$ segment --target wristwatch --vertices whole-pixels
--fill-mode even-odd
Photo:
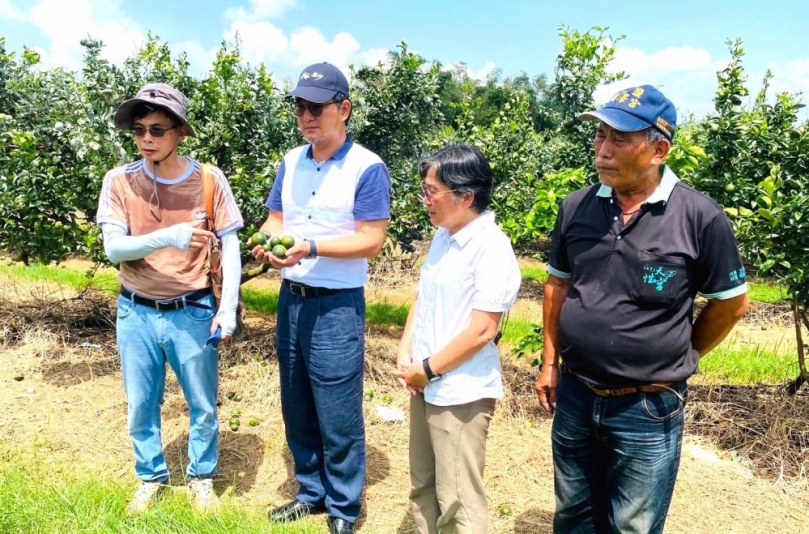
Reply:
[[[310,252],[308,256],[306,257],[311,258],[316,258],[317,256],[317,249],[316,242],[312,239],[305,239],[310,245]]]
[[[429,381],[432,382],[439,380],[443,375],[434,373],[430,367],[429,362],[429,358],[423,360],[423,368],[426,375]]]

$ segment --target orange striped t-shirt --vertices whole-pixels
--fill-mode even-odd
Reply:
[[[171,180],[159,178],[159,165],[156,183],[157,194],[153,195],[155,180],[142,160],[110,170],[104,178],[97,215],[97,224],[110,223],[122,226],[130,236],[144,235],[180,223],[189,223],[199,228],[206,228],[207,215],[201,177],[200,164],[189,158],[189,169],[183,176]],[[171,246],[154,252],[139,260],[121,262],[119,280],[122,285],[138,294],[155,299],[167,299],[210,286],[210,281],[204,269],[207,252],[204,248],[193,251],[181,251]],[[214,189],[214,224],[218,236],[243,227],[243,220],[228,182],[221,170],[211,167]]]

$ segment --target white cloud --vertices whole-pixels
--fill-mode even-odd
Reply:
[[[122,7],[124,0],[109,0],[102,2],[91,0],[37,0],[29,3],[27,11],[19,11],[7,0],[0,0],[0,18],[10,18],[29,23],[39,29],[47,40],[43,44],[32,49],[41,55],[41,68],[61,67],[72,69],[81,69],[84,50],[80,43],[82,39],[89,37],[104,42],[101,57],[119,65],[127,58],[132,56],[147,40],[146,31],[133,19],[125,14]],[[202,72],[209,66],[215,50],[207,53],[198,41],[185,41],[172,46],[172,51],[176,54],[182,51],[187,52],[192,72]]]
[[[121,0],[111,0],[105,3],[91,2],[87,0],[39,0],[24,17],[41,30],[48,38],[50,43],[45,49],[43,56],[43,66],[64,66],[70,68],[80,67],[83,50],[80,44],[81,39],[90,36],[105,42],[102,57],[118,64],[134,52],[145,40],[145,32],[130,18],[124,15],[121,9]]]
[[[233,22],[229,30],[225,32],[226,39],[234,40],[237,33],[241,42],[239,50],[244,59],[254,65],[263,62],[272,68],[273,64],[287,57],[289,53],[289,41],[282,31],[269,22],[249,22],[240,20]]]
[[[294,64],[298,66],[305,66],[313,63],[327,61],[347,72],[352,59],[360,49],[360,44],[352,35],[346,32],[339,32],[330,43],[316,28],[306,27],[292,34],[290,45]]]
[[[630,86],[651,85],[661,90],[674,104],[682,121],[689,112],[701,117],[710,111],[716,85],[716,71],[728,63],[725,59],[715,60],[705,49],[684,45],[679,47],[669,47],[649,53],[638,48],[618,47],[613,60],[607,69],[613,73],[623,71],[628,77],[612,84],[599,86],[594,94],[595,101],[599,104],[605,103],[616,92]]]
[[[24,14],[18,9],[13,5],[11,4],[10,0],[0,0],[0,18],[3,18],[11,20],[24,20],[25,18]]]
[[[243,7],[226,9],[224,15],[226,19],[236,21],[261,21],[276,18],[288,10],[297,7],[299,1],[295,0],[250,0],[250,9],[246,11]]]
[[[171,50],[176,53],[185,52],[189,65],[189,74],[193,76],[197,76],[209,71],[216,57],[218,49],[206,50],[199,41],[194,40],[171,43]]]
[[[789,62],[783,66],[777,63],[772,62],[768,64],[768,69],[772,72],[773,76],[770,85],[771,89],[769,93],[774,94],[784,92],[802,92],[804,99],[809,93],[809,57],[795,60]]]
[[[389,50],[384,48],[372,48],[360,54],[361,62],[364,65],[376,67],[380,64],[388,66],[390,62],[389,54]]]

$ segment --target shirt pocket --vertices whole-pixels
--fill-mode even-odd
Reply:
[[[663,255],[640,250],[638,252],[637,263],[634,276],[635,280],[633,286],[633,299],[639,302],[669,306],[677,301],[684,292],[687,284],[687,265],[685,259],[678,256]]]

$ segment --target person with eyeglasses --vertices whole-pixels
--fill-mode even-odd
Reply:
[[[187,98],[168,84],[155,83],[144,86],[135,97],[121,104],[112,119],[116,127],[131,131],[142,159],[109,171],[104,178],[96,219],[102,230],[105,252],[112,263],[120,263],[120,293],[117,311],[117,338],[128,410],[128,429],[135,453],[135,472],[141,483],[126,510],[131,514],[144,512],[167,487],[169,475],[162,448],[160,407],[164,396],[166,360],[173,369],[187,402],[190,417],[187,474],[192,505],[205,513],[216,509],[218,500],[211,481],[217,470],[219,429],[217,413],[218,363],[217,347],[206,341],[221,327],[221,340],[227,340],[236,327],[236,311],[241,268],[237,230],[243,227],[243,220],[226,177],[217,167],[210,167],[214,190],[214,226],[221,241],[223,288],[219,311],[215,307],[205,263],[214,234],[207,229],[207,214],[200,163],[177,153],[181,140],[196,134],[187,119]]]
[[[503,396],[500,361],[496,341],[502,316],[513,306],[521,283],[521,273],[509,239],[496,224],[494,213],[488,210],[494,181],[489,163],[478,149],[468,145],[451,145],[423,160],[419,166],[419,174],[423,180],[422,199],[432,224],[438,228],[421,269],[417,297],[410,310],[398,349],[396,376],[400,385],[411,392],[409,454],[411,477],[410,501],[417,530],[423,534],[451,533],[460,534],[488,532],[488,503],[483,482],[487,431],[497,400]]]
[[[326,509],[331,534],[353,533],[359,512],[366,471],[365,435],[362,406],[363,384],[365,309],[364,286],[367,279],[367,259],[379,255],[384,244],[390,211],[391,180],[387,167],[377,155],[353,142],[345,131],[352,112],[347,79],[338,68],[325,62],[306,67],[293,90],[287,96],[306,144],[289,151],[282,160],[266,204],[270,214],[261,228],[274,236],[292,235],[296,241],[283,260],[264,252],[260,246],[251,247],[254,257],[281,270],[282,283],[279,296],[276,345],[281,385],[281,402],[287,442],[294,461],[294,476],[300,486],[295,499],[268,512],[271,522],[294,521],[318,509]]]

